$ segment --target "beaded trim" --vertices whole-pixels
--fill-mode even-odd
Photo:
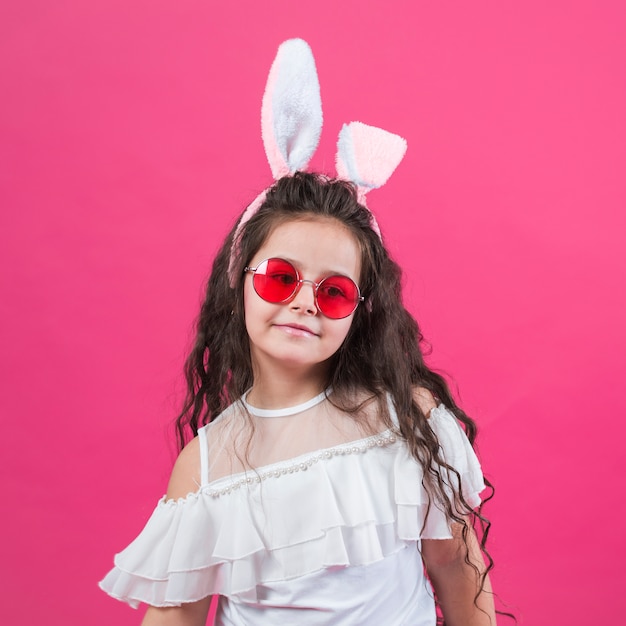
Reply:
[[[270,478],[277,478],[283,475],[304,471],[320,461],[330,459],[336,456],[364,453],[373,448],[391,445],[397,441],[397,437],[391,429],[383,433],[349,444],[344,444],[318,452],[305,460],[293,463],[285,467],[258,472],[253,475],[242,478],[221,489],[207,488],[201,491],[214,498],[226,495],[247,485],[258,484]]]

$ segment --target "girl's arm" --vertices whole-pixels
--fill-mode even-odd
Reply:
[[[192,603],[184,604],[178,607],[169,607],[163,608],[149,607],[142,622],[142,626],[205,626],[207,619],[211,598],[210,596],[199,601]]]
[[[211,595],[198,601],[181,605],[177,607],[149,607],[140,626],[205,626],[211,601]],[[198,489],[200,482],[199,446],[197,436],[183,449],[174,466],[167,490],[167,499],[175,499],[184,497]]]
[[[492,591],[488,577],[480,594],[475,602],[475,597],[480,587],[480,577],[486,569],[478,542],[472,529],[468,535],[468,558],[476,569],[465,561],[466,549],[461,534],[461,524],[453,524],[453,539],[422,540],[422,557],[445,619],[446,626],[496,626],[496,617]]]
[[[433,540],[426,539],[422,540],[422,557],[443,613],[446,626],[496,626],[495,608],[489,578],[485,578],[484,587],[474,603],[476,594],[480,588],[480,577],[486,570],[479,544],[472,529],[468,534],[467,556],[476,569],[465,561],[466,548],[462,538],[462,525],[453,523],[452,528],[453,539]],[[415,387],[413,397],[427,417],[437,404],[431,392],[424,388]]]

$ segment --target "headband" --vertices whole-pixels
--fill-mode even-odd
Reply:
[[[297,171],[306,169],[318,145],[323,121],[319,82],[312,52],[308,44],[301,39],[290,39],[281,44],[270,70],[262,102],[261,121],[262,137],[266,154],[274,180],[293,174]],[[381,129],[358,122],[351,122],[342,126],[337,143],[336,170],[339,178],[352,182],[357,189],[359,203],[366,207],[365,196],[370,190],[383,186],[403,158],[406,151],[406,141],[401,137]],[[259,194],[243,213],[235,231],[228,270],[231,286],[235,285],[234,266],[236,257],[239,251],[243,227],[262,205],[268,189]],[[370,211],[370,225],[380,238],[381,233],[374,215]]]

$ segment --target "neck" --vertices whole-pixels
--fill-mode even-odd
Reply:
[[[253,385],[246,400],[255,407],[263,409],[277,409],[296,405],[308,401],[324,390],[326,377],[326,368],[315,368],[316,372],[307,367],[306,372],[295,369],[285,371],[282,367],[279,372],[274,368],[264,367],[261,372],[255,369]]]

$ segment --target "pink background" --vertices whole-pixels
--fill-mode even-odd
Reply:
[[[181,368],[211,257],[239,211],[270,180],[259,131],[260,97],[278,43],[296,35],[308,40],[317,56],[326,124],[314,167],[331,170],[337,133],[343,122],[356,119],[403,134],[409,142],[407,157],[385,188],[369,195],[392,252],[406,269],[406,299],[433,346],[431,364],[453,375],[463,404],[482,426],[480,446],[484,466],[498,492],[488,511],[494,523],[490,544],[497,565],[492,577],[500,596],[526,625],[619,623],[625,607],[623,447],[625,332],[626,11],[622,1],[359,2],[233,2],[138,0],[22,0],[4,4],[0,18],[0,192],[1,196],[0,255],[2,479],[2,611],[5,624],[136,624],[141,615],[100,593],[95,584],[111,566],[112,558],[140,529],[165,488],[174,453],[168,437],[182,389]]]

